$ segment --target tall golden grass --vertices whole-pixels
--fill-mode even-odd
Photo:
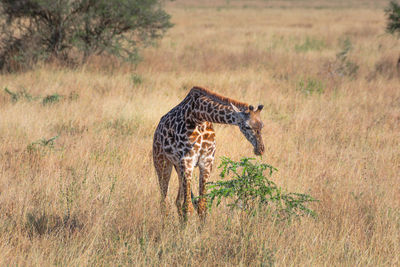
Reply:
[[[51,265],[70,266],[99,265],[207,265],[396,266],[400,265],[400,85],[395,65],[398,54],[398,41],[385,33],[384,1],[315,1],[175,1],[166,5],[175,25],[157,46],[144,50],[142,63],[135,68],[97,57],[79,69],[68,69],[55,65],[43,65],[24,73],[0,75],[0,265]],[[244,223],[240,216],[223,206],[217,208],[209,215],[203,229],[196,216],[191,217],[186,228],[181,227],[173,204],[177,193],[177,177],[173,172],[169,193],[171,215],[163,228],[159,210],[159,190],[151,158],[152,136],[159,118],[181,101],[193,85],[204,86],[228,97],[254,104],[265,104],[262,116],[265,126],[263,133],[266,151],[263,161],[280,169],[271,179],[288,191],[305,192],[320,200],[312,206],[318,214],[318,219],[305,218],[290,224],[275,223],[261,216],[250,219]],[[216,167],[222,155],[235,159],[252,155],[251,146],[234,126],[220,126],[216,127],[217,137]],[[343,60],[336,55],[345,50],[345,39],[350,40],[351,46]],[[57,101],[43,103],[45,96],[56,94]],[[15,93],[22,92],[16,102],[3,88]],[[220,178],[215,167],[211,180]],[[53,143],[45,141],[57,136]]]

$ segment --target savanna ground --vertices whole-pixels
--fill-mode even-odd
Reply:
[[[400,265],[400,82],[395,67],[400,45],[392,36],[385,34],[384,1],[311,1],[216,1],[176,1],[165,4],[175,26],[157,46],[144,50],[142,63],[135,68],[103,58],[94,58],[85,66],[72,69],[53,64],[43,65],[34,70],[15,74],[1,74],[0,82],[0,265],[54,265],[71,266],[94,265],[211,265],[392,266]],[[205,86],[227,96],[254,104],[265,104],[262,116],[265,126],[263,133],[266,151],[262,161],[277,167],[279,171],[271,179],[289,191],[308,193],[321,201],[310,205],[319,214],[317,219],[303,218],[290,224],[273,222],[266,217],[258,216],[244,221],[239,214],[223,206],[214,209],[202,230],[197,216],[193,216],[185,229],[181,229],[174,204],[177,191],[177,177],[173,172],[169,194],[171,215],[164,229],[161,225],[158,185],[151,157],[152,136],[160,117],[182,100],[193,85]],[[235,159],[253,155],[251,146],[235,127],[217,125],[217,167],[222,155]],[[211,180],[220,179],[216,167]],[[4,88],[15,94],[14,99]]]

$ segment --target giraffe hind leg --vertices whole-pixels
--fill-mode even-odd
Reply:
[[[193,213],[192,195],[191,188],[191,184],[192,170],[190,169],[186,169],[182,166],[175,166],[175,168],[178,174],[179,182],[179,189],[178,194],[176,200],[176,205],[178,213],[180,217],[184,222],[188,220],[188,215]]]
[[[160,207],[163,215],[167,215],[166,204],[166,200],[168,189],[172,168],[172,164],[165,156],[161,155],[157,157],[154,157],[154,164],[158,177],[161,196]]]

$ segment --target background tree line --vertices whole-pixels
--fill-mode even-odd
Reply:
[[[161,0],[0,0],[0,70],[13,71],[29,68],[39,61],[44,61],[52,59],[57,59],[64,63],[83,63],[92,55],[108,54],[132,62],[137,62],[139,57],[138,49],[147,46],[162,36],[172,26],[169,15],[162,9]],[[398,38],[400,34],[400,5],[395,1],[391,1],[385,11],[387,18],[386,31]],[[400,71],[400,56],[397,65]]]

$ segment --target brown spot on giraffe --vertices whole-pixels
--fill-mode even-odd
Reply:
[[[196,166],[200,168],[199,187],[199,200],[197,204],[197,211],[200,217],[204,219],[206,215],[206,201],[203,197],[206,193],[205,185],[210,175],[214,161],[215,149],[215,134],[212,123],[218,123],[236,125],[253,146],[255,154],[260,155],[264,153],[264,147],[261,132],[263,125],[259,114],[263,107],[259,105],[257,109],[250,105],[220,95],[204,88],[193,87],[183,101],[162,117],[154,134],[153,149],[153,160],[158,177],[161,195],[161,211],[166,214],[166,199],[172,166],[177,170],[179,181],[179,190],[176,200],[177,212],[185,222],[193,209],[193,204],[191,200],[191,180],[193,171]]]

